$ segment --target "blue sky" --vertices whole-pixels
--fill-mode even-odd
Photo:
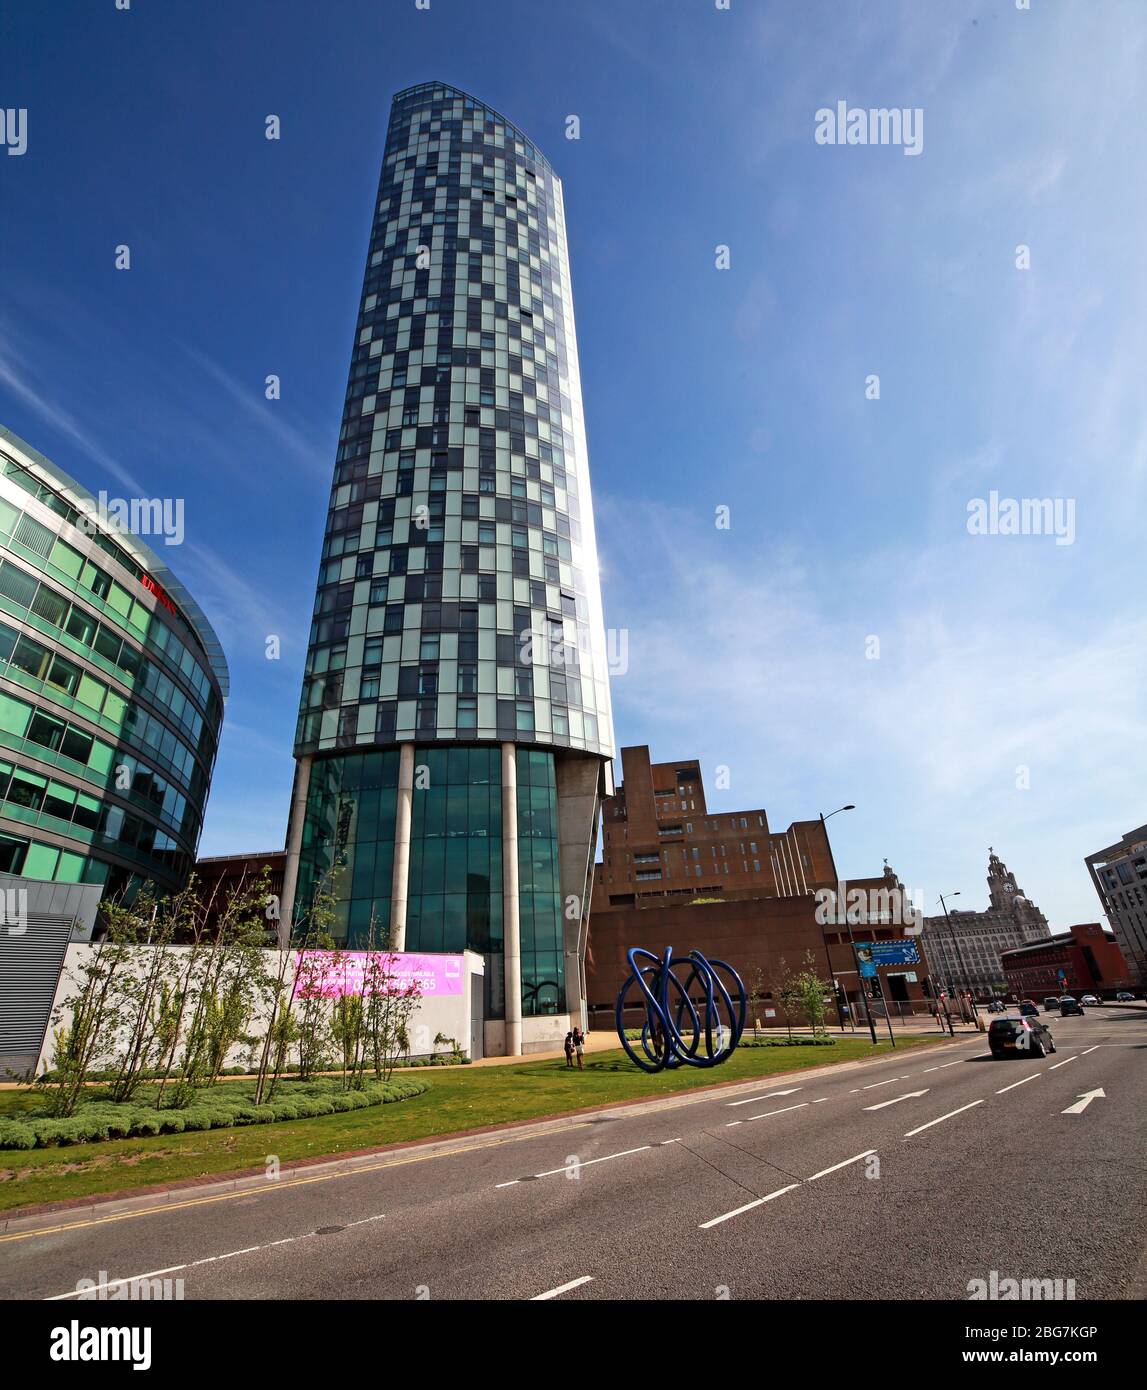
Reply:
[[[27,153],[0,159],[0,420],[92,489],[185,498],[187,540],[164,554],[216,624],[232,668],[232,692],[201,852],[220,853],[282,845],[300,675],[372,206],[392,92],[431,77],[472,91],[529,132],[563,176],[607,626],[629,630],[629,671],[612,682],[618,744],[650,743],[655,759],[700,756],[710,788],[721,765],[731,781],[712,806],[766,808],[775,827],[854,801],[832,827],[842,875],[874,874],[885,856],[926,902],[959,888],[963,907],[984,906],[987,846],[992,843],[1057,928],[1098,916],[1082,857],[1146,820],[1144,731],[1147,282],[1140,255],[1147,200],[1141,130],[1147,83],[1147,11],[1139,0],[944,0],[733,0],[725,12],[709,0],[435,0],[421,12],[412,0],[164,0],[9,0],[0,23],[0,107],[28,109]],[[922,109],[924,149],[815,143],[815,112],[835,105]],[[1072,504],[1074,543],[1043,535],[969,535],[968,503],[991,493]],[[131,271],[113,269],[118,243],[132,247]],[[263,139],[267,114],[281,116],[282,140]],[[264,400],[269,373],[282,377],[282,400]],[[265,659],[267,635],[281,637],[282,659]],[[580,116],[581,140],[565,139],[567,115]],[[715,268],[716,246],[729,246],[731,269]]]

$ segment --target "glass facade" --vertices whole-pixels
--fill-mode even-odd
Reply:
[[[323,877],[339,869],[331,884],[338,898],[333,934],[340,943],[355,949],[367,946],[373,916],[376,925],[375,940],[383,940],[390,927],[391,884],[399,757],[398,750],[377,751],[316,761],[309,783],[296,902],[310,904]]]
[[[113,891],[150,878],[166,890],[183,886],[194,860],[221,724],[227,673],[218,644],[199,616],[182,612],[168,590],[172,578],[136,538],[106,534],[75,506],[87,494],[6,430],[0,434],[0,872],[56,881],[105,883]]]
[[[296,755],[395,741],[514,740],[613,755],[605,649],[560,182],[534,146],[495,112],[453,88],[425,83],[398,95],[393,103],[327,521],[297,734]]]
[[[458,953],[466,948],[486,955],[494,968],[487,974],[487,1017],[502,1016],[501,967],[503,946],[501,749],[482,746],[416,747],[405,946],[410,951]],[[335,869],[336,920],[334,934],[340,945],[359,950],[369,943],[373,916],[376,941],[389,927],[398,767],[397,749],[317,760],[310,780],[299,874],[298,901],[310,902],[320,879]],[[523,1008],[527,1017],[564,1011],[563,951],[554,757],[548,751],[519,748],[516,752],[519,890]]]
[[[396,935],[409,951],[481,951],[487,958],[487,1017],[504,1016],[503,957],[509,915],[504,898],[502,745],[516,744],[521,1014],[561,1014],[567,1003],[558,820],[565,766],[590,763],[586,858],[595,827],[597,781],[613,751],[605,643],[571,293],[561,182],[532,142],[495,111],[457,89],[431,81],[400,92],[392,103],[323,544],[295,744],[306,791],[291,818],[297,852],[296,918],[322,872],[341,856],[339,931],[354,946],[403,903]],[[407,881],[392,884],[400,813],[400,747],[414,754]]]

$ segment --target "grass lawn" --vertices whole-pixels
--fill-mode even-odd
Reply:
[[[529,1120],[611,1102],[640,1099],[735,1080],[749,1080],[891,1052],[891,1044],[846,1036],[831,1046],[742,1048],[717,1069],[682,1068],[652,1076],[639,1072],[620,1049],[587,1055],[584,1072],[568,1071],[563,1059],[422,1071],[430,1090],[400,1103],[288,1122],[20,1151],[0,1150],[0,1210],[245,1170],[262,1169],[267,1155],[276,1154],[281,1163],[433,1137],[505,1122]],[[42,1098],[20,1091],[0,1091],[0,1116],[16,1118],[22,1109],[42,1103]],[[897,1038],[897,1051],[940,1041],[938,1034]]]

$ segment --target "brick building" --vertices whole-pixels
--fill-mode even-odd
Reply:
[[[1092,993],[1100,997],[1113,997],[1117,991],[1131,987],[1130,969],[1115,937],[1104,931],[1099,922],[1071,926],[1067,932],[1059,933],[1003,953],[1002,964],[1009,991],[1018,998],[1042,999],[1048,995],[1070,994],[1077,996]]]
[[[648,745],[621,749],[623,778],[614,795],[603,802],[603,861],[595,867],[592,912],[656,901],[667,902],[701,896],[756,897],[802,895],[835,882],[827,833],[820,819],[794,822],[783,832],[771,831],[765,809],[716,814],[708,811],[699,762],[695,759],[652,764]]]
[[[283,888],[286,850],[265,852],[199,858],[194,867],[197,896],[207,907],[207,925],[209,931],[213,931],[220,915],[233,894],[242,885],[251,886],[266,868],[269,872],[269,892],[276,901],[269,908],[268,933],[280,931],[280,905]]]
[[[837,884],[826,827],[820,819],[794,822],[784,832],[771,831],[765,810],[714,813],[708,810],[699,762],[695,759],[653,764],[646,745],[621,749],[623,779],[614,796],[603,803],[603,860],[596,867],[586,966],[589,1026],[611,1028],[616,997],[628,972],[627,949],[637,945],[661,954],[670,945],[678,957],[694,949],[732,964],[750,989],[759,979],[761,995],[757,1010],[764,1026],[785,1026],[779,995],[784,974],[803,968],[810,953],[821,978],[832,979],[857,1018],[865,1015],[851,944],[914,937],[911,909],[899,910],[905,889],[888,866],[881,876]],[[919,965],[880,968],[876,990],[898,1012],[928,1012],[928,967],[922,948]],[[824,892],[842,890],[840,912],[824,911]]]

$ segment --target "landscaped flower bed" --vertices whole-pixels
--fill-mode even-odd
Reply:
[[[392,1079],[389,1083],[369,1082],[360,1090],[346,1090],[338,1080],[281,1081],[271,1102],[254,1105],[254,1082],[229,1082],[206,1091],[187,1107],[158,1109],[147,1103],[149,1086],[141,1087],[137,1101],[118,1103],[102,1098],[103,1093],[95,1088],[71,1118],[56,1118],[24,1108],[17,1118],[0,1118],[0,1149],[26,1149],[267,1123],[315,1117],[401,1101],[426,1092],[429,1084],[421,1079]]]

